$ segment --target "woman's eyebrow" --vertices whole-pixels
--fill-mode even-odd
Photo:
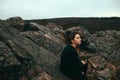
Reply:
[[[81,37],[76,37],[79,38]]]

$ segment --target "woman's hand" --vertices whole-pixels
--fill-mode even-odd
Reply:
[[[82,75],[84,75],[84,72],[82,72]]]
[[[87,62],[83,60],[80,61],[85,65]]]

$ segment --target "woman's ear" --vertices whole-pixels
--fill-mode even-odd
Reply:
[[[71,40],[72,45],[74,42],[74,40]]]

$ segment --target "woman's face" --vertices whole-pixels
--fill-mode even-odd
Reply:
[[[79,34],[76,34],[73,40],[72,41],[73,44],[80,45],[81,43],[81,39]]]

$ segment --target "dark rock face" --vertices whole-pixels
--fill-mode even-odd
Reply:
[[[24,31],[38,31],[39,30],[35,25],[34,27],[34,22],[32,22],[28,24],[25,24]]]
[[[13,27],[17,29],[19,31],[23,31],[25,23],[24,22],[22,18],[18,16],[19,17],[11,17],[6,20],[6,21],[8,25]]]
[[[113,64],[115,65],[117,73],[117,75],[120,75],[119,71],[120,73],[120,67],[119,69],[120,61],[119,63],[120,59],[120,44],[119,46],[120,42],[120,31],[110,30],[106,30],[108,31],[101,31],[94,34],[93,35],[94,39],[95,39],[98,46],[99,46],[100,52],[99,54],[105,58]],[[120,79],[120,76],[117,76],[117,79]]]
[[[106,56],[106,58],[108,54],[110,57],[110,58],[114,58],[111,60],[119,60],[120,55],[119,51],[120,53],[120,44],[119,46],[120,42],[120,31],[110,30],[106,31],[101,31],[94,34],[93,36],[96,41],[96,42],[99,47],[100,51],[101,51],[107,54],[103,56]]]
[[[41,50],[40,46],[37,45],[33,43],[30,39],[26,38],[19,33],[21,32],[19,32],[15,29],[6,25],[4,22],[0,21],[0,37],[1,43],[7,47],[8,47],[7,50],[11,49],[10,50],[9,52],[5,51],[7,52],[4,52],[0,53],[1,56],[2,54],[2,53],[4,54],[3,57],[0,62],[3,62],[0,64],[4,64],[1,66],[0,65],[1,69],[0,68],[1,72],[5,72],[3,71],[7,69],[8,71],[11,70],[3,65],[5,65],[5,61],[6,63],[10,57],[5,60],[4,61],[4,56],[6,53],[9,57],[10,51],[12,55],[15,55],[12,57],[14,57],[13,61],[11,58],[11,64],[7,65],[9,66],[14,65],[18,65],[17,59],[18,60],[20,64],[21,65],[16,68],[18,68],[18,71],[22,72],[21,73],[20,75],[16,74],[17,73],[14,73],[15,77],[17,75],[17,77],[21,75],[25,75],[28,73],[24,73],[27,72],[36,65],[36,63],[34,59],[37,59],[34,57],[38,55],[39,55],[39,54]],[[17,79],[12,78],[12,79],[8,77],[1,76],[1,79],[12,80],[14,79],[15,80]],[[40,77],[39,74],[40,73],[42,73],[38,71],[38,73],[37,73],[33,71],[33,72],[31,71],[32,74],[35,74],[35,77]],[[2,50],[5,50],[3,48],[5,47],[3,46],[1,46]],[[45,73],[41,76],[47,75],[48,74],[44,72]],[[1,73],[1,75],[6,75],[6,73],[4,74],[5,73]],[[16,62],[17,64],[14,63],[13,65],[13,62]],[[28,74],[28,79],[30,77]],[[31,55],[35,54],[35,56],[34,56]],[[34,70],[36,69],[38,68],[34,68]],[[51,79],[47,79],[45,80],[49,80]],[[10,71],[11,72],[7,74],[9,74],[12,72]],[[41,71],[43,70],[41,69],[40,69]],[[8,53],[9,53],[8,55],[7,53]],[[21,67],[22,65],[22,69]],[[19,69],[20,68],[20,71]]]
[[[97,79],[100,80],[114,80],[116,75],[116,69],[114,65],[109,63],[106,59],[101,56],[95,56],[90,58],[89,57],[89,62],[93,68],[92,72],[94,72],[92,73],[91,72],[90,70],[90,72],[91,74],[94,74],[94,76],[95,80]]]
[[[9,19],[8,22],[4,21],[0,21],[0,80],[74,80],[67,77],[62,74],[59,68],[60,62],[60,58],[61,52],[66,44],[65,43],[64,34],[66,30],[64,31],[61,26],[52,23],[48,23],[46,26],[40,25],[37,23],[31,22],[27,28],[28,29],[24,31],[25,27],[18,29],[20,28],[15,29],[14,24],[21,25],[17,23],[12,23],[11,27],[9,24]],[[80,46],[80,56],[84,57],[89,60],[88,61],[88,75],[87,73],[88,80],[119,80],[119,74],[120,69],[119,58],[116,57],[119,56],[119,50],[120,46],[119,45],[120,37],[120,32],[118,31],[106,31],[96,33],[92,35],[83,27],[79,26],[67,29],[68,30],[75,31],[79,31],[81,35],[82,39],[82,46]],[[10,23],[12,19],[15,22],[14,18],[10,18]],[[16,19],[21,21],[21,18]],[[115,57],[115,59],[112,58]],[[23,31],[25,32],[20,32]],[[79,52],[79,47],[78,50]]]

